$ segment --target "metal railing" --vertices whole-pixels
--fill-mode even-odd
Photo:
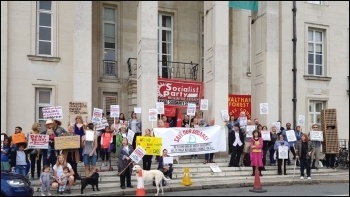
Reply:
[[[202,73],[202,69],[203,69],[199,64],[191,62],[189,63],[183,62],[167,61],[163,61],[159,60],[157,65],[158,69],[158,76],[164,78],[175,79],[179,79],[197,81],[203,81]],[[137,72],[137,58],[129,58],[127,62],[129,71],[129,77],[136,78]]]

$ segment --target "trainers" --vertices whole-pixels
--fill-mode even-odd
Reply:
[[[45,194],[43,193],[41,193],[41,196],[45,196]]]
[[[309,180],[311,180],[311,177],[308,177]]]
[[[49,192],[46,194],[49,196],[51,196],[51,193]]]
[[[305,178],[302,176],[299,178],[302,180]]]

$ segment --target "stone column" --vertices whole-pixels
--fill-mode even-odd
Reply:
[[[157,29],[158,7],[158,1],[148,1],[150,2],[139,1],[137,9],[137,94],[138,106],[142,108],[141,121],[142,119],[142,132],[144,132],[145,128],[151,128],[153,124],[147,120],[149,120],[148,113],[149,109],[154,108],[157,101],[157,95],[158,73],[157,38]],[[154,126],[158,125],[154,121]]]
[[[91,120],[92,108],[92,45],[92,2],[86,1],[74,1],[75,10],[74,8],[73,45],[73,101],[87,101],[88,109],[88,120]],[[83,117],[83,118],[85,122],[85,117]]]
[[[7,102],[7,96],[8,92],[7,81],[8,75],[7,77],[8,69],[8,1],[1,1],[1,131],[5,133],[7,133]]]
[[[256,19],[252,25],[252,80],[251,84],[252,90],[252,118],[258,118],[260,123],[267,126],[269,128],[271,127],[271,123],[277,121],[279,118],[279,80],[280,82],[279,73],[279,29],[279,2],[271,1],[259,1],[259,9],[258,13],[253,13],[252,20]],[[260,103],[268,103],[269,111],[267,115],[260,115]],[[285,91],[292,91],[290,88]],[[258,16],[262,17],[257,18]]]
[[[227,1],[204,1],[204,24],[205,28],[204,35],[204,82],[204,98],[209,100],[209,110],[204,112],[204,116],[207,120],[212,117],[215,118],[215,124],[224,126],[224,123],[221,118],[221,110],[228,110],[228,82],[229,40],[229,10]]]

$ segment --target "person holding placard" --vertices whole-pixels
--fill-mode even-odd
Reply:
[[[283,135],[285,141],[288,141],[286,131],[292,130],[291,127],[291,123],[287,122],[289,123],[286,123],[286,129],[282,131],[282,135]],[[294,161],[296,156],[295,149],[295,142],[297,141],[291,141],[290,143],[289,141],[290,151],[291,151],[293,155],[293,156]],[[289,157],[289,153],[288,151],[288,155],[287,164],[290,165],[291,165],[290,159]]]
[[[204,160],[203,164],[209,163],[207,162],[211,163],[215,163],[213,159],[214,155],[214,153],[206,153],[205,156],[205,162]],[[209,124],[208,124],[204,127],[208,127],[216,125],[215,124],[215,120],[216,119],[212,118],[209,120]]]
[[[135,133],[133,140],[132,145],[135,150],[136,147],[136,138],[137,136],[141,136],[142,134],[142,129],[141,120],[137,118],[137,114],[133,111],[131,114],[131,119],[129,119],[129,127],[132,131],[136,132]]]
[[[21,143],[17,143],[17,146],[18,150],[13,151],[11,154],[11,159],[10,164],[11,162],[11,167],[15,169],[15,172],[24,176],[28,175],[27,174],[27,164],[29,163],[28,156],[28,152],[27,150],[23,150],[27,147],[27,143],[25,142],[19,142]]]
[[[82,137],[83,157],[85,168],[85,176],[87,177],[91,176],[91,175],[95,170],[96,163],[97,159],[96,148],[97,150],[97,136],[96,136],[94,131],[94,127],[93,123],[89,123],[87,127],[88,127],[86,131],[85,129],[85,135],[83,136]]]
[[[244,143],[244,135],[239,126],[239,124],[235,124],[233,127],[233,132],[230,132],[229,135],[229,149],[232,151],[230,160],[228,168],[229,167],[239,167],[239,163],[241,155],[243,151]]]
[[[265,167],[266,165],[266,156],[268,151],[270,147],[269,145],[271,140],[271,134],[269,130],[268,132],[267,126],[262,126],[259,124],[261,127],[261,129],[260,133],[262,133],[263,142],[263,161],[262,161],[264,166],[262,167],[262,171],[266,171]],[[264,139],[265,135],[263,135],[263,133],[268,133],[268,135],[266,135],[270,138],[265,138]],[[258,127],[259,129],[259,126]]]
[[[122,144],[119,155],[118,170],[119,173],[120,171],[120,185],[121,189],[125,189],[125,178],[127,187],[132,188],[134,187],[131,184],[132,165],[129,165],[130,162],[133,162],[130,157],[134,149],[133,148],[129,143],[126,137],[122,139]]]
[[[75,180],[74,175],[75,173],[70,164],[65,160],[64,155],[58,155],[56,164],[53,167],[53,178],[54,180],[51,186],[52,186],[53,189],[57,189],[58,187],[62,185],[62,182],[60,185],[59,175],[62,174],[63,170],[64,167],[68,167],[69,171],[68,175],[68,180],[67,187],[64,191],[68,194],[72,193],[70,189],[73,184]]]
[[[286,170],[286,162],[281,157],[279,154],[279,148],[280,146],[284,146],[288,147],[288,151],[289,153],[290,147],[288,141],[284,140],[284,139],[283,135],[279,134],[278,135],[278,141],[277,139],[274,145],[274,149],[276,153],[276,156],[278,168],[278,175],[282,175],[282,163],[283,165],[283,174],[286,175],[287,175]],[[288,153],[286,154],[288,155]]]
[[[80,136],[80,140],[81,138],[85,133],[84,130],[84,122],[81,115],[77,115],[79,116],[76,116],[74,126],[74,132],[75,134]],[[80,154],[79,162],[82,162],[83,160],[82,148],[79,148],[79,156]]]
[[[61,155],[65,156],[64,157],[64,160],[68,162],[71,166],[73,171],[74,171],[74,179],[77,180],[81,180],[80,176],[79,175],[77,170],[77,166],[79,162],[80,158],[79,151],[79,149],[75,148],[77,149],[65,149],[61,150]],[[74,132],[74,127],[75,126],[71,125],[67,127],[68,132],[67,133],[62,136],[72,136],[76,135]]]
[[[142,157],[143,163],[143,169],[145,170],[149,170],[151,169],[152,159],[153,155],[144,155],[143,159]],[[149,130],[148,127],[145,131],[145,135],[143,136],[148,137],[154,137],[151,134],[150,128]]]
[[[296,148],[296,155],[297,159],[300,159],[300,170],[301,174],[300,179],[304,179],[304,171],[306,167],[306,171],[308,179],[311,179],[311,167],[310,169],[311,158],[312,150],[313,152],[312,142],[310,142],[307,135],[305,134],[303,134],[300,141],[298,141]]]
[[[42,154],[40,149],[30,149],[29,152],[30,161],[31,165],[31,179],[34,179],[35,167],[36,165],[37,174],[38,178],[40,178],[41,170],[41,166]],[[32,126],[32,130],[29,134],[28,132],[27,139],[31,138],[30,137],[30,134],[36,134],[34,135],[40,134],[41,127],[40,123],[35,122]]]
[[[127,127],[124,125],[123,124],[117,132],[115,136],[116,136],[115,145],[115,146],[117,157],[119,157],[120,149],[122,145],[122,139],[127,137]]]
[[[190,127],[190,123],[189,116],[187,115],[185,115],[184,119],[182,121],[182,127]]]
[[[167,163],[163,161],[165,161],[164,159],[165,157],[169,157],[167,149],[164,149],[162,153],[163,153],[161,157],[159,158],[158,169],[158,170],[162,171],[165,176],[170,178],[171,179],[172,179],[173,167],[172,168],[173,164],[171,163]]]
[[[250,159],[253,172],[252,175],[253,177],[255,174],[255,168],[259,167],[259,175],[262,176],[263,176],[261,172],[262,170],[263,165],[262,161],[263,151],[263,141],[260,134],[258,130],[254,130],[253,132],[253,136],[250,141]]]
[[[311,142],[313,149],[312,156],[311,154],[312,164],[311,162],[312,166],[311,169],[315,169],[318,170],[320,157],[321,151],[321,141],[311,140]],[[312,131],[320,131],[319,126],[317,124],[313,124],[311,128]],[[310,131],[309,133],[309,138],[310,136]]]
[[[271,130],[271,140],[269,144],[269,151],[270,161],[270,165],[274,166],[275,164],[276,166],[276,161],[274,157],[275,149],[274,150],[274,145],[275,143],[278,139],[277,129],[276,126],[272,125]]]

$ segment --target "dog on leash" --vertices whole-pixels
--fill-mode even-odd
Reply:
[[[82,178],[81,183],[81,194],[83,194],[83,190],[85,189],[87,185],[92,185],[93,191],[95,191],[95,185],[98,192],[99,191],[100,191],[98,187],[99,175],[100,174],[96,171],[89,177]]]
[[[159,193],[159,185],[161,186],[162,194],[164,194],[163,187],[163,186],[161,183],[161,182],[163,179],[167,181],[171,181],[171,179],[167,179],[164,175],[160,170],[144,170],[138,165],[134,165],[133,170],[134,172],[135,170],[137,174],[140,171],[142,171],[142,178],[144,182],[152,182],[154,178],[154,180],[156,185],[157,190],[156,197]]]

